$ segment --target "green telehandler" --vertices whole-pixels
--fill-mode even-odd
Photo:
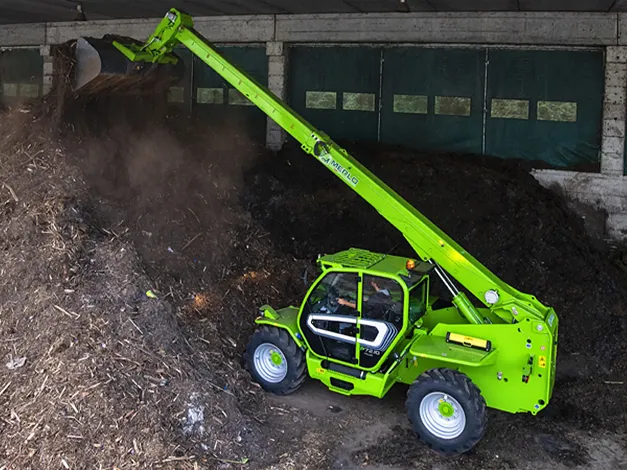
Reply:
[[[487,427],[487,407],[513,413],[528,412],[534,415],[547,406],[553,391],[556,364],[558,317],[553,309],[502,281],[336,143],[219,52],[194,29],[192,17],[171,8],[146,42],[83,38],[77,39],[74,88],[77,93],[122,92],[175,83],[181,76],[181,61],[174,51],[175,46],[185,46],[299,142],[302,148],[376,209],[382,217],[399,230],[415,251],[415,256],[401,257],[353,248],[317,258],[320,275],[311,283],[301,305],[278,308],[260,305],[256,329],[244,353],[245,362],[254,380],[266,391],[281,395],[297,391],[308,377],[319,380],[332,391],[346,395],[369,395],[381,398],[398,382],[409,385],[405,407],[413,429],[421,440],[440,454],[451,455],[467,452],[481,440]],[[431,282],[439,282],[451,295],[441,299],[431,293]],[[475,298],[474,304],[458,284]]]

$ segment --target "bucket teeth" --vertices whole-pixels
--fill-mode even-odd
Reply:
[[[73,91],[83,94],[109,93],[122,94],[150,94],[167,90],[171,86],[180,81],[184,73],[184,65],[181,59],[177,64],[156,64],[145,62],[133,62],[126,57],[113,45],[113,39],[107,38],[100,39],[88,38],[79,38],[76,43],[75,52],[75,63],[72,84]]]

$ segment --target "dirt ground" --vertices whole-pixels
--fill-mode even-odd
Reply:
[[[619,253],[588,233],[585,222],[560,196],[540,187],[520,163],[457,155],[431,155],[383,146],[347,144],[347,148],[504,280],[554,306],[561,318],[561,338],[555,394],[548,408],[536,417],[491,412],[488,434],[472,452],[450,460],[438,457],[421,445],[410,431],[404,408],[405,387],[399,385],[384,399],[340,396],[311,381],[294,395],[280,398],[264,394],[243,369],[241,359],[259,305],[296,305],[306,289],[299,276],[318,254],[355,246],[400,254],[411,254],[401,235],[315,161],[290,144],[278,156],[268,153],[231,123],[209,127],[181,120],[171,108],[135,100],[68,101],[64,92],[61,97],[8,110],[0,121],[0,251],[0,469],[103,468],[388,469],[627,468],[625,384],[627,281]]]

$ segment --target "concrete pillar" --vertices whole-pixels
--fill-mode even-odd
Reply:
[[[622,176],[624,171],[625,128],[626,120],[627,92],[627,46],[610,46],[606,48],[605,80],[601,160],[601,174]]]
[[[43,83],[42,94],[45,95],[50,91],[52,87],[53,77],[53,60],[49,44],[44,46],[40,46],[40,54],[43,58]]]
[[[268,87],[276,96],[282,100],[286,100],[287,64],[287,49],[283,42],[266,42],[266,51],[268,58]],[[284,130],[268,117],[267,123],[266,144],[267,148],[276,152],[281,149],[286,139],[286,134]]]

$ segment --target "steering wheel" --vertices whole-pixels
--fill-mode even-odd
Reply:
[[[334,308],[338,306],[339,304],[339,294],[336,288],[334,287],[330,287],[327,294],[328,304],[329,306]]]

